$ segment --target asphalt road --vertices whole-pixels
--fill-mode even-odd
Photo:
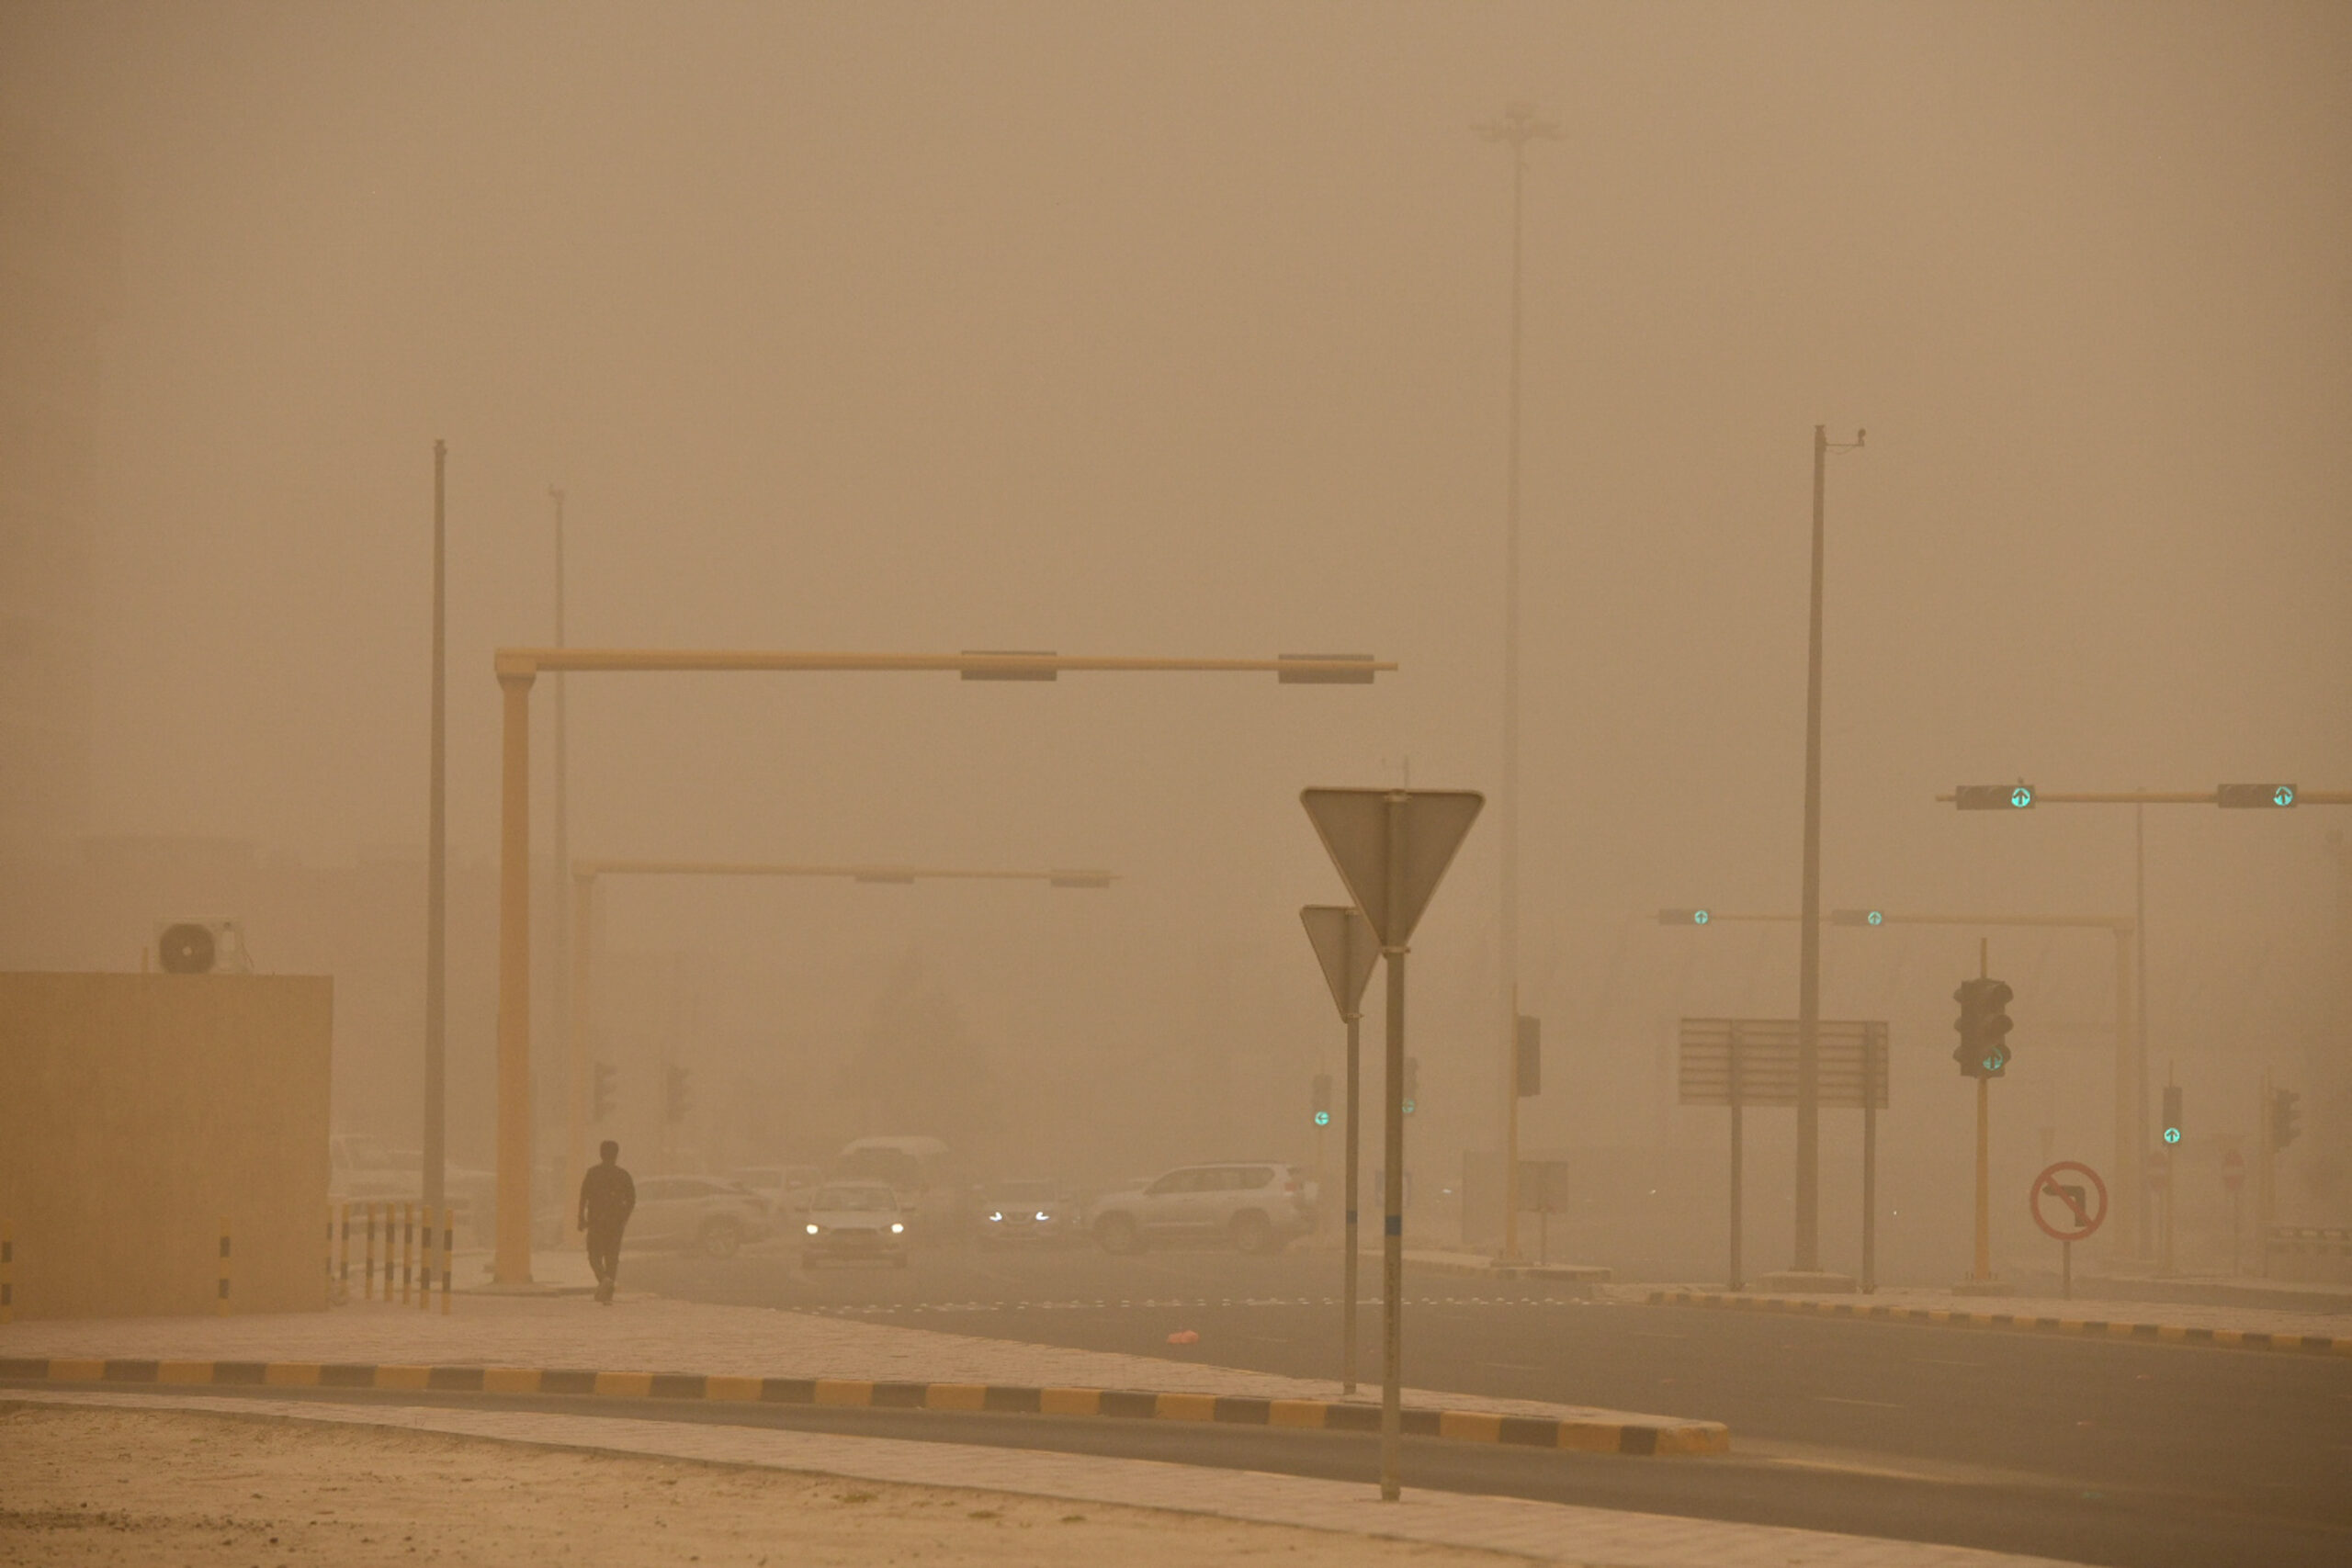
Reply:
[[[1586,1302],[1540,1285],[1408,1276],[1405,1378],[1412,1386],[1721,1419],[1731,1425],[1736,1454],[1727,1461],[1597,1460],[1434,1442],[1415,1445],[1408,1483],[1975,1545],[2099,1563],[2171,1565],[2352,1562],[2352,1363],[2268,1353]],[[694,1299],[834,1313],[948,1331],[1320,1377],[1339,1375],[1338,1262],[1326,1254],[1253,1258],[1204,1250],[1114,1258],[1095,1252],[928,1251],[910,1269],[843,1269],[807,1273],[781,1248],[724,1260],[639,1257],[627,1263],[628,1285]],[[920,1434],[1322,1474],[1371,1474],[1371,1450],[1338,1434],[1287,1447],[1294,1435],[1013,1419],[983,1438],[920,1413],[860,1413]],[[1359,1325],[1367,1392],[1377,1383],[1378,1306],[1368,1301]],[[1176,1329],[1197,1331],[1197,1346],[1167,1345]]]

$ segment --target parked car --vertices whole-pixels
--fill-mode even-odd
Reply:
[[[688,1248],[718,1258],[731,1257],[743,1243],[762,1239],[775,1232],[764,1201],[750,1190],[733,1182],[709,1177],[672,1175],[648,1178],[636,1183],[638,1202],[628,1227],[628,1241],[636,1247]]]
[[[1059,1245],[1083,1236],[1083,1210],[1069,1188],[1050,1180],[1005,1180],[983,1186],[975,1213],[974,1235],[983,1245]]]
[[[1183,1167],[1165,1173],[1140,1190],[1112,1192],[1098,1200],[1090,1217],[1089,1231],[1107,1251],[1132,1254],[1158,1242],[1225,1240],[1245,1253],[1272,1252],[1313,1232],[1315,1190],[1297,1167],[1275,1162],[1232,1162]]]
[[[910,1216],[900,1207],[891,1185],[881,1181],[839,1181],[827,1183],[814,1194],[802,1224],[802,1268],[812,1269],[824,1260],[880,1259],[902,1268],[908,1265],[907,1236]]]

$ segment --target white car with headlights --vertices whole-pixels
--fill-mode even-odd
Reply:
[[[1007,1180],[983,1187],[973,1226],[976,1238],[983,1245],[1057,1245],[1083,1238],[1083,1208],[1067,1188],[1050,1180]]]
[[[825,1184],[812,1197],[801,1224],[803,1269],[814,1269],[820,1261],[860,1259],[887,1261],[897,1267],[907,1267],[908,1219],[890,1184],[879,1181],[838,1181]]]

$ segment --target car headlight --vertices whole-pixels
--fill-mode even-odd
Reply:
[[[1001,1222],[1003,1217],[1002,1213],[991,1213],[988,1218],[992,1222]]]
[[[901,1234],[905,1228],[902,1223],[893,1223],[890,1227],[892,1234]]]
[[[809,1223],[805,1226],[807,1233],[810,1235],[816,1235],[820,1234],[820,1228],[816,1223]]]
[[[1047,1213],[1040,1211],[1035,1213],[1035,1217],[1037,1221],[1042,1222],[1047,1221],[1049,1217]]]

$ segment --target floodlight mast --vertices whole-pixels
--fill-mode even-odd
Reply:
[[[1377,674],[1398,667],[1365,655],[1284,655],[1271,659],[1195,659],[979,652],[936,654],[521,647],[496,649],[492,663],[502,695],[502,769],[498,1024],[497,1183],[493,1280],[501,1287],[530,1283],[532,1111],[530,1087],[530,950],[531,946],[529,698],[537,676],[543,671],[614,672],[754,671],[843,672],[954,672],[974,679],[1053,679],[1064,672],[1271,672],[1283,684],[1370,684]]]
[[[1516,101],[1506,107],[1501,121],[1476,128],[1485,140],[1510,146],[1512,157],[1511,276],[1505,534],[1503,732],[1500,814],[1498,954],[1501,984],[1505,1213],[1501,1260],[1518,1262],[1518,1100],[1514,1072],[1517,1019],[1520,1012],[1518,934],[1519,912],[1518,847],[1519,842],[1521,467],[1522,387],[1524,187],[1528,142],[1562,137],[1558,124],[1538,118],[1532,105]]]

